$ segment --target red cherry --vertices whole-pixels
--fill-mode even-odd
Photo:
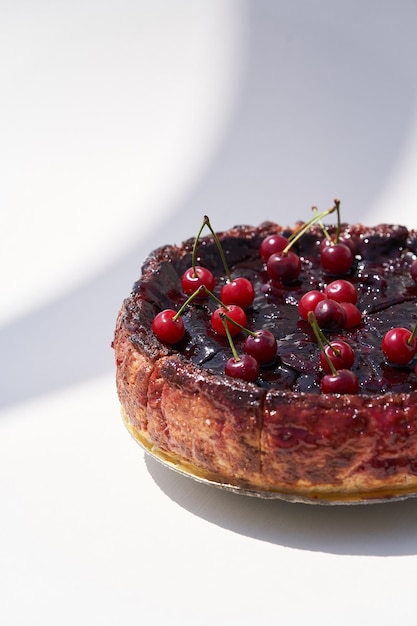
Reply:
[[[295,281],[299,276],[301,269],[301,261],[297,254],[289,250],[286,254],[278,253],[274,253],[268,258],[267,265],[267,275],[273,280],[285,283]]]
[[[285,249],[289,242],[287,238],[283,236],[278,234],[274,234],[266,237],[262,242],[260,246],[260,255],[263,260],[267,261],[272,254],[281,252]]]
[[[417,260],[415,260],[412,264],[410,268],[410,272],[411,276],[416,283],[417,283]]]
[[[221,316],[223,314],[232,319],[229,320],[225,318],[225,321],[232,337],[241,332],[241,328],[232,322],[235,321],[241,326],[245,327],[247,322],[246,314],[240,306],[233,304],[227,307],[220,307],[214,310],[211,317],[211,323],[213,330],[222,336],[227,336],[223,321]]]
[[[335,243],[330,245],[324,246],[320,253],[320,262],[323,269],[326,273],[333,275],[340,275],[348,273],[352,268],[354,257],[349,247],[343,243]]]
[[[152,331],[159,340],[170,345],[177,343],[184,337],[185,331],[183,320],[180,315],[177,319],[173,319],[177,312],[171,309],[165,309],[156,315],[152,323]]]
[[[221,288],[220,297],[221,301],[226,305],[236,304],[245,309],[252,304],[255,296],[254,288],[250,280],[244,277],[239,277],[228,282]]]
[[[356,305],[358,298],[358,293],[354,285],[350,282],[346,280],[342,279],[337,279],[328,284],[324,289],[324,293],[331,299],[340,302],[349,302]]]
[[[231,357],[225,364],[225,374],[234,378],[238,378],[248,382],[255,382],[259,375],[260,369],[257,360],[252,356],[248,354],[244,354],[238,359]]]
[[[181,279],[181,286],[185,294],[190,295],[194,293],[203,284],[209,291],[213,291],[215,284],[215,279],[211,271],[206,268],[199,266],[195,266],[195,268],[191,267],[185,271]],[[203,292],[202,297],[208,295]]]
[[[346,319],[344,327],[346,329],[353,328],[359,325],[362,321],[362,314],[356,305],[349,302],[341,302],[340,305],[345,311]]]
[[[323,377],[321,381],[321,391],[326,394],[330,393],[343,394],[356,394],[359,390],[359,381],[356,375],[351,370],[345,369],[339,369],[336,374],[328,374]]]
[[[345,369],[350,369],[354,362],[355,357],[354,352],[349,344],[342,340],[337,339],[328,344],[326,344],[324,348],[324,353],[321,349],[320,356],[320,362],[322,369],[328,374],[333,373],[326,357],[327,355],[336,370]]]
[[[398,365],[406,365],[413,359],[417,352],[417,337],[412,337],[411,331],[405,328],[400,327],[396,327],[387,332],[384,336],[382,342],[382,350],[387,360],[391,363]]]
[[[275,336],[268,329],[261,329],[254,334],[256,335],[248,335],[244,344],[244,352],[254,357],[260,365],[268,365],[274,362],[277,354],[277,342]]]
[[[339,243],[343,243],[349,247],[351,251],[354,258],[357,252],[357,244],[353,238],[349,235],[346,234],[346,235],[339,237]]]
[[[320,328],[332,331],[342,329],[345,327],[346,319],[346,315],[344,310],[340,303],[327,298],[317,303],[314,310],[314,314],[320,327]]]
[[[327,299],[327,297],[324,293],[317,290],[310,290],[304,294],[300,299],[298,305],[298,310],[300,315],[303,320],[308,321],[308,316],[309,312],[314,311],[317,304],[323,300]]]
[[[325,247],[333,245],[336,243],[343,243],[349,247],[354,257],[356,253],[356,245],[353,239],[349,235],[340,236],[337,242],[333,236],[330,240],[328,238],[324,238],[320,244],[320,252]]]

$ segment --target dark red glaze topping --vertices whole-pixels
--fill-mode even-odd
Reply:
[[[409,272],[417,251],[417,234],[401,226],[380,225],[374,228],[342,225],[341,235],[348,237],[357,252],[351,272],[342,279],[352,281],[358,292],[357,308],[363,313],[363,320],[358,327],[330,332],[329,339],[342,338],[350,343],[356,356],[352,370],[359,378],[360,394],[407,393],[417,391],[417,380],[414,361],[402,368],[387,364],[381,349],[382,336],[394,325],[412,328],[417,318],[417,285]],[[248,328],[254,330],[269,329],[278,341],[278,356],[274,364],[262,368],[256,384],[267,390],[320,393],[320,380],[323,374],[319,365],[319,347],[309,324],[299,316],[298,303],[302,295],[310,290],[323,290],[335,277],[326,275],[320,264],[320,246],[323,236],[320,228],[316,225],[293,246],[300,258],[302,267],[297,281],[288,284],[274,283],[267,276],[265,262],[260,255],[260,245],[266,236],[278,232],[288,237],[290,230],[281,231],[275,224],[266,223],[257,228],[239,227],[219,236],[233,276],[245,276],[253,282],[256,294],[253,305],[246,310]],[[223,376],[225,363],[231,356],[227,339],[216,334],[211,328],[210,314],[218,306],[213,300],[193,301],[183,315],[186,332],[183,340],[173,349],[162,346],[151,334],[152,319],[163,308],[179,308],[186,298],[181,288],[181,277],[191,263],[191,253],[194,240],[189,239],[181,248],[167,246],[152,253],[143,267],[144,278],[137,282],[129,299],[125,301],[126,312],[125,323],[133,340],[150,354],[160,355],[177,353],[194,364]],[[210,236],[200,241],[198,263],[214,272],[217,293],[227,281],[216,245]],[[234,339],[238,351],[242,352],[246,336],[242,333]]]

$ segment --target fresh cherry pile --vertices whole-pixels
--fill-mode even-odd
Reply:
[[[301,236],[315,223],[320,222],[325,236],[320,245],[320,264],[326,274],[339,276],[347,274],[351,271],[354,262],[355,254],[354,247],[350,239],[343,239],[340,235],[340,201],[336,199],[332,208],[318,214],[314,206],[315,216],[305,224],[288,239],[279,234],[268,236],[262,243],[260,249],[260,255],[265,262],[269,278],[286,283],[295,282],[301,271],[301,261],[298,255],[291,249]],[[335,236],[331,237],[321,221],[325,216],[337,210],[337,228]]]
[[[238,378],[250,382],[255,382],[259,375],[261,365],[270,365],[275,361],[277,354],[277,342],[275,337],[271,332],[266,329],[262,329],[256,332],[252,332],[240,325],[237,329],[249,333],[244,343],[244,353],[240,355],[237,351],[232,336],[237,331],[232,332],[233,326],[236,326],[236,322],[231,324],[227,313],[223,312],[219,314],[223,324],[225,333],[229,341],[233,356],[225,363],[225,373],[234,378]]]
[[[350,345],[345,341],[340,338],[330,342],[321,329],[314,312],[310,311],[308,315],[308,320],[312,328],[321,349],[320,354],[320,364],[325,373],[320,382],[320,386],[323,393],[345,393],[356,394],[359,390],[359,382],[358,378],[350,369],[354,363],[355,355]]]
[[[298,310],[302,319],[308,321],[310,312],[314,312],[316,318],[320,327],[327,330],[339,330],[352,328],[359,325],[362,320],[362,314],[356,305],[358,298],[358,294],[354,284],[344,279],[336,279],[327,285],[323,291],[313,290],[306,292],[300,299],[298,305]]]
[[[303,261],[293,249],[294,244],[315,224],[319,223],[324,233],[320,246],[319,259],[324,275],[331,279],[322,289],[311,289],[300,297],[297,304],[300,318],[310,324],[320,349],[319,364],[323,374],[319,383],[322,393],[358,393],[360,387],[358,378],[351,369],[355,361],[353,349],[345,339],[338,337],[330,341],[324,333],[341,332],[360,326],[365,319],[358,305],[358,296],[353,269],[355,257],[355,247],[350,238],[340,236],[340,202],[336,199],[333,207],[319,214],[314,207],[314,217],[294,230],[288,238],[279,233],[266,236],[261,243],[259,253],[264,265],[266,275],[271,284],[285,286],[296,281],[302,271]],[[179,344],[187,332],[181,315],[193,300],[211,299],[216,305],[210,316],[211,329],[217,334],[228,339],[232,355],[226,362],[224,370],[228,376],[254,382],[258,379],[262,367],[273,365],[278,356],[278,340],[271,331],[265,329],[251,330],[247,327],[246,311],[253,303],[255,296],[254,286],[245,276],[231,277],[222,246],[206,215],[195,239],[192,254],[192,264],[181,277],[181,286],[186,299],[178,310],[166,309],[156,315],[152,324],[153,333],[161,341],[169,345]],[[384,335],[381,347],[387,362],[392,365],[409,366],[417,354],[417,321],[413,329],[393,328]],[[216,295],[216,280],[212,272],[201,265],[196,264],[198,242],[205,227],[210,230],[222,261],[225,273],[225,281]],[[330,236],[322,221],[323,217],[337,211],[337,226],[335,235]],[[241,334],[246,335],[241,354],[236,350],[234,338]],[[410,265],[410,276],[417,284],[417,259]]]
[[[261,329],[255,332],[247,328],[247,319],[245,311],[253,302],[255,295],[253,284],[245,277],[232,278],[221,244],[216,233],[212,228],[209,218],[205,216],[201,227],[195,240],[192,256],[192,266],[185,271],[181,278],[181,285],[185,294],[189,296],[179,310],[166,309],[157,314],[153,320],[152,327],[153,332],[160,341],[170,345],[175,345],[183,339],[185,334],[185,327],[181,316],[186,307],[195,299],[209,297],[218,304],[211,314],[210,321],[212,330],[219,335],[228,338],[233,355],[225,364],[225,373],[230,376],[253,382],[258,378],[261,366],[273,364],[277,355],[277,340],[271,332],[265,329]],[[220,290],[220,298],[214,294],[215,284],[214,275],[206,268],[196,265],[195,261],[198,242],[204,226],[208,227],[217,245],[224,267],[227,280]],[[243,349],[243,354],[238,355],[232,338],[242,332],[247,334]]]
[[[156,315],[152,324],[152,329],[156,337],[161,341],[170,345],[174,345],[182,340],[185,334],[185,327],[181,315],[185,308],[194,299],[204,295],[212,297],[219,305],[211,314],[211,324],[212,330],[221,336],[228,338],[234,356],[228,360],[225,367],[225,373],[230,376],[253,382],[259,377],[260,366],[270,365],[275,361],[277,354],[277,341],[274,335],[267,329],[261,329],[257,331],[252,331],[246,328],[247,320],[245,312],[239,305],[232,304],[226,305],[202,284],[186,301],[177,312],[171,309],[165,309]],[[242,332],[247,334],[243,347],[244,353],[240,356],[236,350],[232,338]]]
[[[300,274],[302,266],[301,259],[292,249],[294,245],[313,224],[322,220],[322,218],[337,210],[340,219],[339,207],[340,203],[336,199],[335,206],[327,210],[320,214],[316,213],[313,218],[304,224],[289,237],[288,239],[281,235],[272,235],[265,238],[260,247],[260,253],[261,257],[265,262],[268,277],[273,281],[277,281],[284,284],[291,283],[297,280]]]
[[[207,289],[199,295],[207,296],[215,289],[215,278],[212,272],[204,267],[196,265],[197,247],[202,232],[205,226],[208,227],[215,241],[221,257],[227,279],[226,283],[221,287],[220,298],[223,305],[237,305],[244,309],[250,306],[253,302],[255,296],[255,292],[252,284],[247,278],[243,277],[232,278],[229,268],[227,264],[223,249],[216,233],[213,229],[208,217],[204,216],[202,225],[195,239],[192,255],[192,266],[186,270],[181,278],[181,286],[185,294],[192,295],[202,286]]]

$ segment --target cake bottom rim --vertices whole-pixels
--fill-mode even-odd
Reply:
[[[206,471],[187,461],[175,454],[160,448],[147,438],[144,432],[139,430],[130,420],[123,406],[121,406],[121,415],[125,426],[134,440],[144,451],[148,455],[163,466],[183,476],[205,485],[240,495],[267,500],[281,500],[289,503],[331,506],[379,504],[395,502],[417,497],[416,485],[400,488],[379,487],[368,491],[341,491],[334,488],[327,490],[319,490],[315,488],[302,488],[296,487],[292,490],[287,488],[271,488],[261,489],[240,479],[236,480]]]

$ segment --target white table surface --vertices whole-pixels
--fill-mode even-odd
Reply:
[[[238,0],[78,0],[0,1],[0,254],[2,291],[0,313],[0,623],[5,626],[172,624],[301,624],[333,625],[413,623],[417,556],[417,499],[383,505],[320,507],[243,497],[198,484],[175,474],[145,456],[122,425],[115,389],[113,355],[110,346],[117,310],[139,274],[141,264],[150,249],[195,235],[205,213],[218,231],[238,223],[258,223],[267,218],[287,225],[307,216],[313,204],[325,209],[339,196],[345,221],[371,223],[387,221],[416,226],[417,117],[417,4],[411,0],[373,2]]]

